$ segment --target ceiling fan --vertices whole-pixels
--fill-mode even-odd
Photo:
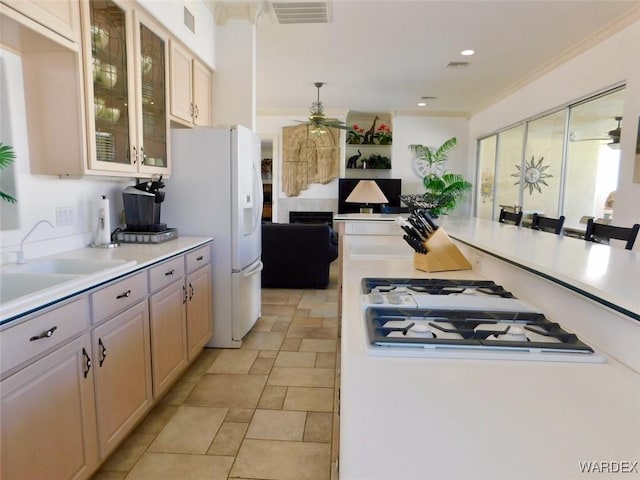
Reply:
[[[352,128],[336,118],[329,118],[324,113],[324,107],[320,99],[320,88],[325,84],[322,82],[315,82],[314,85],[317,89],[317,100],[313,102],[310,108],[310,114],[307,122],[302,122],[314,128],[310,131],[315,135],[322,135],[326,133],[328,128],[335,128],[349,130]]]
[[[569,135],[569,139],[571,142],[592,141],[604,141],[611,140],[607,145],[618,145],[620,141],[621,129],[620,123],[623,117],[619,116],[616,116],[615,119],[618,123],[616,128],[608,132],[607,136],[597,137],[590,137],[580,138],[579,134],[573,131]]]

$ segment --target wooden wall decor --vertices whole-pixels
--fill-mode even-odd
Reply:
[[[313,127],[309,125],[301,125],[290,127],[283,127],[283,191],[289,196],[298,196],[301,190],[307,189],[310,183],[325,184],[339,176],[340,149],[339,144],[339,130],[334,128],[326,128],[326,132],[322,135],[314,135],[311,131]]]

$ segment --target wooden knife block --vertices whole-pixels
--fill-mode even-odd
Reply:
[[[414,267],[419,270],[429,272],[464,270],[468,270],[472,268],[471,264],[462,253],[452,242],[442,227],[440,227],[423,243],[429,251],[425,254],[414,253]]]

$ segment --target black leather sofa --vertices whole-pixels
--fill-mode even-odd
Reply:
[[[262,272],[262,288],[327,288],[329,281],[329,265],[338,257],[338,246],[332,229],[326,224],[308,224],[262,223],[262,262],[264,266]]]

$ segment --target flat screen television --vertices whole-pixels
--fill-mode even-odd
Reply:
[[[385,205],[397,207],[401,206],[400,198],[402,179],[371,179],[349,178],[339,178],[338,206],[338,213],[358,213],[360,208],[360,204],[350,203],[346,203],[346,199],[360,180],[374,180],[378,185],[385,196],[390,201]],[[380,205],[372,205],[374,213],[380,213]]]

